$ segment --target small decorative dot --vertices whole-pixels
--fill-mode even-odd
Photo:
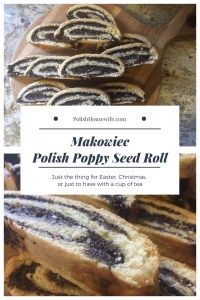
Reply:
[[[142,121],[146,121],[146,117],[144,115],[142,118]]]
[[[54,118],[54,121],[58,121],[58,117],[56,115]]]

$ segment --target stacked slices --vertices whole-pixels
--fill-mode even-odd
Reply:
[[[121,33],[112,15],[103,8],[96,5],[75,5],[68,10],[66,16],[66,21],[60,24],[42,24],[32,29],[27,36],[27,41],[36,46],[43,47],[47,47],[48,52],[52,49],[54,55],[42,56],[31,56],[18,59],[8,66],[8,75],[11,77],[29,77],[47,81],[47,83],[43,82],[36,82],[35,84],[25,87],[19,94],[16,101],[21,104],[30,104],[67,105],[93,105],[124,104],[142,104],[145,100],[143,90],[137,86],[123,81],[117,83],[113,82],[109,82],[109,88],[106,86],[107,82],[107,78],[116,78],[123,75],[127,67],[154,63],[158,58],[158,53],[147,38],[139,34],[127,33]],[[102,78],[106,81],[103,85],[98,87],[98,94],[106,93],[110,100],[97,101],[93,98],[88,100],[87,98],[79,101],[74,101],[75,96],[73,91],[71,91],[73,98],[69,100],[69,91],[63,92],[66,88],[52,80],[69,80],[78,81],[75,91],[80,90],[79,80],[92,80],[96,78]],[[66,56],[58,56],[54,54],[56,49],[74,49],[85,44],[90,45],[95,44],[99,53],[84,53],[76,55]],[[91,88],[90,84],[86,84],[83,89],[89,89]],[[92,85],[99,85],[94,82]],[[90,89],[87,93],[91,94]]]

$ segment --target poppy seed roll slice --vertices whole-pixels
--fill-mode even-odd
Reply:
[[[32,83],[22,89],[18,95],[18,96],[16,101],[21,104],[46,104],[54,95],[62,90],[63,90],[67,87],[63,84],[55,81],[39,81]]]
[[[46,46],[57,48],[69,48],[73,46],[69,43],[67,43],[57,40],[54,35],[55,31],[57,30],[60,25],[61,24],[44,24],[37,26],[32,29],[27,36],[27,41],[30,43],[35,45]]]
[[[195,296],[196,294],[196,271],[184,264],[168,258],[161,256],[159,270],[159,295],[164,296]]]
[[[152,196],[148,197],[141,196],[137,196],[137,219],[133,218],[133,222],[138,224],[139,228],[143,233],[148,235],[151,239],[158,247],[161,254],[170,258],[173,258],[179,261],[186,263],[190,265],[195,265],[196,257],[196,215],[193,213],[187,210],[161,200]]]
[[[56,94],[52,97],[48,103],[48,105],[57,105],[61,106],[78,105],[85,105],[85,106],[89,105],[91,106],[98,105],[102,106],[103,105],[110,105],[110,99],[108,95],[104,92],[98,89],[90,88],[85,88],[79,87],[81,88],[69,88],[62,91]]]
[[[142,43],[128,43],[130,44],[121,45],[108,49],[101,53],[111,55],[115,57],[120,58],[123,62],[125,66],[135,66],[143,64],[153,64],[158,58],[158,54],[156,50],[153,46],[149,46]]]
[[[59,40],[70,42],[71,41],[76,41],[84,43],[96,43],[113,42],[121,39],[121,35],[120,32],[117,27],[113,25],[103,21],[91,19],[72,19],[61,24],[57,30],[55,32],[55,37]]]
[[[139,233],[136,227],[108,211],[90,206],[76,201],[47,196],[20,195],[19,193],[7,193],[4,200],[5,208],[5,234],[6,242],[16,247],[22,247],[37,262],[89,292],[95,295],[150,295],[156,293],[159,258],[156,246],[145,236]]]
[[[118,77],[122,75],[124,71],[124,65],[120,59],[113,57],[109,55],[99,54],[80,54],[82,55],[77,55],[70,58],[66,59],[60,67],[59,69],[59,73],[60,77],[64,78],[67,77],[81,77],[85,78],[102,77]]]
[[[116,25],[116,23],[112,15],[107,11],[103,8],[99,6],[95,5],[75,5],[68,10],[66,17],[68,20],[75,19],[95,19],[107,22]]]
[[[23,252],[19,255],[11,258],[6,265],[5,272],[5,286],[12,296],[59,296],[63,295],[74,296],[86,295],[86,293],[76,285],[68,281],[67,280],[36,262],[25,252]]]
[[[145,100],[144,96],[145,92],[139,87],[135,85],[129,83],[119,82],[108,82],[110,83],[105,83],[100,85],[99,88],[105,91],[110,97],[113,104],[124,104],[135,103],[135,104],[144,102]]]
[[[66,59],[68,57],[62,56],[44,56],[37,59],[30,64],[26,71],[25,76],[32,77],[51,78],[60,78],[58,71],[58,70],[61,65]]]
[[[40,57],[41,56],[29,56],[24,58],[16,60],[10,64],[9,63],[7,70],[8,68],[8,76],[13,77],[20,77],[25,76],[26,71],[28,67],[29,67],[31,63]]]

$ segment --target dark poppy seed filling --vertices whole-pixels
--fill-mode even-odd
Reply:
[[[69,284],[71,288],[77,288],[77,286],[71,282],[68,281],[64,278],[56,273],[55,273],[50,270],[48,270],[45,275],[46,275],[49,281],[51,281],[57,285],[62,288],[63,287],[66,285],[69,286]]]
[[[126,101],[130,102],[139,101],[139,102],[143,100],[143,97],[140,96],[135,93],[131,92],[127,92],[123,91],[125,92],[116,91],[110,92],[112,91],[108,91],[109,94],[114,103],[116,102],[117,104],[117,102]]]
[[[170,285],[164,280],[160,278],[159,279],[159,285],[160,295],[167,296],[165,295],[172,296],[184,296],[183,294],[172,285]]]
[[[161,210],[165,212],[172,213],[178,216],[181,216],[181,213],[180,212],[168,207],[163,206],[159,206],[161,205],[154,203],[156,202],[149,202],[151,203],[145,202],[143,202],[138,199],[137,198],[137,203],[140,205],[144,204],[146,206]]]
[[[37,59],[39,57],[37,56],[31,56],[33,57],[28,57],[15,62],[15,63],[8,65],[8,76],[12,77],[19,76],[24,76],[25,74],[26,69],[29,67],[30,63]]]
[[[72,58],[66,62],[65,66],[67,67],[71,65],[73,65],[73,63],[79,64],[82,63],[88,64],[91,63],[97,64],[97,65],[101,63],[106,65],[111,64],[114,66],[119,67],[120,64],[115,60],[109,57],[97,56],[91,56],[82,55],[84,56]]]
[[[53,295],[47,291],[40,288],[31,280],[33,279],[31,279],[36,270],[36,269],[39,265],[37,263],[33,262],[30,264],[23,264],[18,268],[15,270],[13,272],[10,276],[8,281],[7,284],[10,287],[14,287],[30,292],[35,292],[37,295],[42,296],[48,296]]]
[[[112,73],[116,72],[116,69],[112,67],[96,65],[95,66],[91,65],[87,65],[89,66],[83,66],[71,67],[70,70],[74,75],[75,76],[77,75],[82,76],[102,76],[106,74],[107,75],[114,74]]]
[[[174,266],[171,266],[171,262],[167,262],[166,258],[163,266],[162,259],[161,260],[159,271],[159,295],[164,296],[195,296],[196,294],[196,290],[195,275],[193,270],[189,269],[185,269],[185,265],[183,265],[183,270],[180,262],[177,266],[176,261]]]
[[[89,257],[97,259],[102,262],[108,265],[109,266],[113,266],[119,264],[124,263],[124,256],[121,252],[117,246],[116,246],[110,241],[102,238],[94,232],[90,230],[90,233],[88,237],[82,237],[76,241],[82,243],[87,244],[86,253]]]

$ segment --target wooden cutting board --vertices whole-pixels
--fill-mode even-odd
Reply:
[[[145,104],[151,105],[156,103],[159,95],[160,85],[162,77],[162,55],[164,47],[172,40],[184,39],[195,36],[195,26],[194,22],[195,12],[195,5],[185,5],[170,22],[170,23],[160,28],[150,26],[144,24],[123,10],[120,6],[112,5],[104,5],[102,6],[113,15],[122,33],[130,32],[142,34],[148,38],[156,48],[159,54],[159,60],[154,64],[139,66],[127,69],[123,77],[107,80],[105,81],[124,81],[137,84],[143,88],[146,94],[146,100]],[[87,52],[94,52],[94,48],[90,48],[85,46],[78,50],[54,50],[47,48],[37,46],[27,43],[26,39],[27,35],[31,29],[40,24],[61,23],[66,20],[66,11],[73,5],[56,5],[54,8],[44,14],[33,23],[32,24],[25,33],[18,45],[14,54],[12,61],[21,58],[32,55],[72,55]],[[14,98],[15,100],[19,92],[23,87],[38,79],[26,78],[11,78],[11,86]],[[81,81],[61,80],[65,82],[67,86],[81,86],[86,85],[86,81]],[[87,86],[95,86],[100,82],[106,82],[102,79],[94,79],[87,82]]]

